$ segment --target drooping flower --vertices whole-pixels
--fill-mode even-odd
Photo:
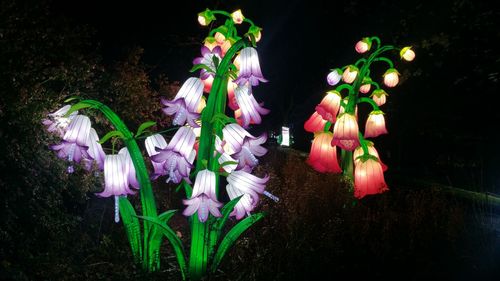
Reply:
[[[358,130],[359,132],[358,124],[354,115],[347,113],[343,113],[338,119],[334,126],[333,133],[332,145],[337,146],[345,150],[352,151],[359,146],[359,139]]]
[[[237,9],[239,10],[233,12],[231,15],[232,19],[235,24],[241,24],[243,22],[244,18],[244,17],[240,9]]]
[[[193,127],[197,127],[195,120],[200,117],[197,112],[198,108],[203,92],[203,83],[199,78],[191,77],[186,80],[175,97],[171,102],[167,100],[162,98],[162,104],[166,106],[166,107],[162,109],[164,113],[170,116],[175,115],[173,122],[171,122],[175,125],[183,126],[186,122]]]
[[[313,133],[323,131],[325,126],[327,122],[317,111],[315,111],[304,124],[304,129],[309,132]]]
[[[354,196],[359,199],[367,195],[377,194],[382,193],[388,190],[387,184],[385,182],[384,176],[380,162],[372,156],[366,156],[368,157],[363,157],[355,163],[354,180]]]
[[[73,119],[68,126],[62,142],[60,144],[52,146],[51,149],[59,152],[57,154],[59,158],[67,159],[70,162],[74,162],[79,163],[83,159],[93,159],[89,156],[88,152],[87,140],[89,136],[91,125],[90,120],[87,116],[81,115],[76,115]],[[73,173],[74,169],[71,163],[67,170],[68,173]]]
[[[105,154],[101,145],[98,141],[99,141],[99,138],[94,128],[90,128],[89,137],[88,135],[87,143],[88,149],[87,151],[89,155],[92,160],[88,159],[84,159],[86,163],[86,169],[89,170],[92,168],[92,163],[95,161],[99,169],[102,170],[104,169],[104,162],[106,154]]]
[[[416,56],[414,51],[410,49],[412,48],[408,46],[409,47],[404,47],[400,52],[400,54],[401,58],[407,61],[413,61],[415,57]]]
[[[368,138],[369,137],[376,137],[382,134],[388,134],[385,124],[384,112],[377,110],[373,110],[369,115],[366,122],[365,128],[365,132],[364,137]]]
[[[342,72],[341,70],[337,68],[338,69],[333,69],[327,76],[327,81],[329,85],[333,86],[339,83],[342,78]]]
[[[368,149],[368,154],[372,156],[376,157],[381,165],[383,171],[385,172],[388,168],[388,166],[382,162],[378,153],[378,152],[374,146],[373,142],[365,140],[366,145]],[[353,154],[353,158],[355,165],[357,161],[360,161],[358,157],[363,155],[364,153],[363,149],[360,145],[358,148],[356,148]]]
[[[58,136],[62,138],[66,132],[68,126],[71,121],[78,113],[77,111],[72,112],[67,118],[63,116],[68,112],[71,107],[70,105],[66,105],[52,113],[48,113],[48,118],[42,120],[43,125],[47,127],[48,132],[57,134]]]
[[[353,83],[356,78],[358,74],[359,69],[356,66],[352,65],[348,65],[350,66],[347,66],[343,73],[343,74],[342,78],[345,83]]]
[[[235,90],[238,86],[239,85],[235,83],[231,80],[232,81],[228,81],[227,88],[227,92],[228,98],[227,96],[228,106],[233,110],[238,110],[239,108],[235,95]]]
[[[371,87],[372,79],[368,77],[364,77],[363,80],[362,84],[359,89],[360,92],[364,94],[368,93],[370,91]]]
[[[214,48],[218,46],[218,44],[215,38],[211,36],[207,37],[206,37],[204,41],[204,46],[208,48],[208,49],[212,51]]]
[[[250,213],[256,206],[259,200],[259,195],[264,192],[267,181],[269,180],[269,176],[265,176],[263,179],[241,170],[231,172],[227,178],[228,183],[226,187],[230,200],[240,196],[242,196],[235,206],[233,211],[229,216],[235,216],[238,220],[242,218],[246,215],[250,215]]]
[[[119,151],[118,155],[122,155],[124,159],[125,171],[127,178],[127,182],[133,187],[137,189],[141,188],[140,187],[140,186],[137,179],[135,167],[133,163],[129,152],[127,148],[128,147],[124,147]]]
[[[357,43],[355,46],[356,53],[357,52],[361,54],[366,52],[370,50],[372,43],[370,39],[371,38],[366,37],[357,42]]]
[[[218,202],[216,194],[216,176],[214,172],[207,169],[198,172],[195,181],[192,194],[190,199],[184,200],[183,199],[183,203],[188,206],[183,213],[186,217],[192,215],[197,211],[200,222],[205,222],[208,217],[208,212],[210,212],[213,216],[218,217],[222,216],[218,208],[223,204]]]
[[[145,141],[145,146],[149,157],[151,157],[158,154],[159,153],[156,149],[156,148],[163,149],[167,146],[167,143],[163,136],[159,134],[153,134],[155,135],[148,136]],[[152,160],[151,161],[154,169],[154,173],[152,177],[152,179],[156,179],[157,178],[164,173],[163,167],[164,163],[164,162],[159,163]]]
[[[383,76],[384,80],[384,84],[388,87],[394,87],[398,84],[399,80],[399,73],[396,69],[392,68],[390,68],[385,72]]]
[[[240,69],[238,78],[233,81],[239,85],[243,85],[250,81],[251,86],[256,86],[261,82],[267,82],[267,80],[263,77],[260,66],[258,54],[256,49],[252,47],[245,47],[240,53]]]
[[[324,98],[322,100],[319,105],[316,106],[316,112],[321,115],[322,118],[332,123],[336,122],[336,117],[340,108],[341,95],[338,91],[332,90],[334,91],[328,91]]]
[[[131,194],[135,193],[129,189],[129,184],[127,178],[126,161],[124,154],[116,154],[114,155],[106,155],[104,163],[104,174],[105,188],[103,192],[97,194],[98,196],[103,197],[117,196]]]
[[[202,56],[198,57],[193,60],[193,64],[202,64],[206,66],[211,70],[210,72],[205,69],[202,69],[200,73],[200,78],[203,80],[207,79],[209,76],[214,77],[216,70],[216,68],[214,62],[214,57],[216,57],[220,60],[222,56],[222,51],[220,46],[216,46],[212,50],[205,46],[201,46],[201,52]],[[216,40],[217,42],[217,38],[216,36]]]
[[[226,143],[224,150],[235,159],[236,159],[238,163],[237,170],[245,168],[249,171],[258,164],[258,160],[255,156],[262,156],[267,153],[267,149],[261,146],[267,139],[267,135],[263,134],[258,137],[254,137],[238,124],[227,124],[223,129],[223,138]]]
[[[388,94],[382,89],[377,89],[375,90],[374,90],[371,96],[372,98],[378,106],[381,106],[386,103],[386,96],[388,96]]]
[[[241,118],[243,127],[248,127],[250,123],[257,124],[261,124],[261,114],[264,115],[269,113],[268,109],[262,107],[257,102],[254,97],[251,90],[251,86],[248,84],[242,86],[238,86],[235,90],[235,95],[236,101],[241,111]]]
[[[342,172],[342,171],[338,163],[337,156],[336,146],[332,146],[331,143],[334,135],[330,132],[319,132],[315,134],[313,142],[311,146],[311,150],[308,158],[307,163],[317,171],[323,173],[327,172],[332,173],[338,173]]]
[[[258,27],[259,26],[252,25],[249,29],[248,33],[253,35],[255,39],[256,42],[259,42],[262,36],[262,32],[261,34],[262,28]]]
[[[190,183],[189,173],[193,165],[193,163],[196,153],[193,148],[196,138],[195,134],[191,128],[185,127],[184,126],[178,129],[178,130],[168,145],[164,148],[155,148],[158,154],[151,156],[151,160],[158,163],[163,163],[162,171],[159,175],[169,175],[167,182],[171,181],[178,184],[183,179]]]
[[[199,21],[200,25],[205,26],[209,25],[212,21],[216,19],[213,13],[213,12],[208,9],[205,10],[205,11],[198,13],[198,23]]]

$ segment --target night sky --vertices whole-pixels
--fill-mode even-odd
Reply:
[[[412,175],[456,186],[473,187],[477,189],[500,193],[500,181],[498,177],[500,150],[497,145],[498,125],[500,114],[498,108],[499,57],[496,42],[500,42],[498,27],[499,11],[488,4],[471,1],[437,1],[421,4],[411,1],[373,1],[368,4],[356,1],[214,1],[186,0],[159,4],[155,1],[131,4],[120,2],[104,4],[100,1],[56,1],[52,8],[54,16],[67,17],[71,24],[85,24],[97,30],[93,40],[107,63],[123,58],[131,47],[144,47],[144,62],[150,67],[152,76],[163,74],[172,80],[183,81],[189,77],[192,59],[198,56],[201,43],[210,29],[197,25],[197,13],[207,8],[231,11],[241,8],[243,13],[263,29],[263,37],[258,47],[263,74],[270,81],[254,89],[255,97],[273,111],[265,118],[260,130],[274,130],[285,124],[292,126],[296,141],[295,147],[307,152],[312,135],[303,131],[303,124],[327,90],[326,76],[330,69],[353,63],[359,58],[353,46],[361,37],[377,35],[386,44],[414,46],[418,58],[410,64],[400,61],[397,52],[392,55],[396,67],[402,74],[402,84],[389,91],[389,102],[384,106],[389,134],[374,139],[384,160],[390,167],[388,176]],[[384,69],[375,68],[372,77],[380,80]]]

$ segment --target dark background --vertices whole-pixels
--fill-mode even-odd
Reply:
[[[500,118],[497,108],[498,103],[499,57],[497,45],[499,41],[498,21],[499,11],[490,4],[476,1],[439,1],[420,3],[408,1],[373,1],[369,3],[358,1],[253,1],[177,1],[168,5],[151,2],[102,4],[102,1],[56,1],[51,9],[55,16],[69,18],[71,23],[89,25],[97,31],[93,40],[100,43],[100,50],[106,63],[118,59],[132,46],[144,47],[143,61],[149,66],[151,75],[165,74],[173,80],[183,81],[188,77],[192,59],[198,55],[199,46],[208,30],[198,25],[195,15],[207,7],[232,11],[239,8],[258,25],[263,27],[263,38],[258,48],[264,75],[270,82],[255,89],[256,96],[273,112],[264,121],[263,128],[276,131],[283,123],[293,127],[296,148],[307,151],[313,135],[303,132],[303,124],[328,88],[325,78],[330,69],[352,63],[359,58],[353,47],[361,37],[376,35],[386,44],[401,46],[413,46],[417,54],[416,60],[411,63],[403,63],[395,52],[391,55],[402,75],[402,83],[397,87],[389,90],[388,104],[384,105],[389,133],[375,140],[384,160],[390,165],[389,176],[406,174],[435,180],[447,184],[499,193],[499,180],[496,174],[500,152],[496,147],[496,125]],[[375,68],[380,74],[373,77],[380,80],[384,70]]]

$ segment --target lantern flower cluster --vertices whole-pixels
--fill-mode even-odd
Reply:
[[[327,77],[328,84],[335,87],[327,93],[304,124],[304,130],[315,134],[307,162],[316,171],[324,173],[343,173],[354,181],[355,195],[359,199],[365,196],[384,192],[389,189],[385,183],[383,172],[387,170],[387,166],[382,162],[373,142],[367,140],[364,138],[374,138],[388,133],[384,114],[379,107],[386,104],[388,93],[370,77],[372,62],[385,62],[389,67],[383,75],[383,86],[391,88],[396,86],[399,82],[399,72],[394,68],[393,63],[389,58],[381,56],[386,52],[399,49],[393,46],[382,46],[379,37],[365,37],[356,43],[355,47],[356,53],[367,54],[353,64],[331,70]],[[358,117],[358,105],[367,104],[372,109],[366,118],[364,132],[361,132]],[[415,54],[409,46],[400,50],[400,57],[408,62],[414,59]],[[341,159],[337,158],[338,150],[341,150]],[[338,165],[342,162],[342,168]]]

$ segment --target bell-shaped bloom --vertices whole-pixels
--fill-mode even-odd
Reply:
[[[48,132],[53,133],[57,135],[62,138],[65,134],[68,126],[71,121],[78,113],[77,111],[72,112],[68,117],[64,117],[71,107],[70,105],[65,105],[65,106],[52,113],[48,113],[48,118],[42,120],[42,124],[46,126]]]
[[[337,91],[329,91],[322,100],[319,105],[316,106],[316,112],[321,115],[322,118],[332,123],[336,122],[336,117],[339,111],[340,107],[341,96],[339,92]]]
[[[104,175],[105,187],[103,192],[97,194],[98,196],[103,197],[117,196],[131,194],[135,193],[129,189],[129,184],[127,179],[126,160],[124,154],[118,154],[116,155],[106,155],[104,163]]]
[[[359,93],[360,92],[364,94],[365,94],[369,92],[371,88],[371,84],[372,82],[371,78],[367,77],[365,77],[362,82],[362,84],[359,89]]]
[[[233,162],[237,163],[237,160],[233,158],[227,153],[223,152],[220,156],[218,160],[218,161],[221,166],[221,167],[225,172],[230,173],[236,169],[237,168],[237,164],[231,163],[229,162]]]
[[[330,132],[320,132],[316,133],[312,144],[310,153],[307,162],[314,169],[319,172],[324,173],[339,173],[342,171],[338,163],[336,147],[331,145],[331,143],[334,135]]]
[[[333,133],[332,145],[337,146],[345,150],[352,151],[360,145],[358,132],[359,130],[358,124],[354,115],[347,113],[343,113],[345,114],[340,115],[337,121],[334,126]]]
[[[193,189],[191,199],[183,200],[183,203],[188,206],[183,213],[184,215],[189,216],[193,214],[198,211],[198,217],[201,222],[205,222],[208,217],[208,212],[217,217],[221,216],[220,212],[218,209],[222,204],[217,200],[216,191],[216,176],[214,172],[207,169],[198,172]]]
[[[133,163],[129,152],[127,148],[125,147],[121,149],[120,150],[118,154],[123,156],[124,160],[125,169],[127,178],[127,182],[133,187],[139,190],[140,186],[137,179],[135,167]]]
[[[262,34],[261,32],[262,30],[263,29],[257,26],[253,25],[249,28],[248,33],[248,34],[252,34],[254,37],[256,42],[259,42],[261,40]]]
[[[99,141],[99,138],[94,128],[90,128],[89,137],[88,135],[87,143],[88,149],[87,151],[89,155],[92,160],[89,160],[85,159],[86,161],[86,167],[88,171],[92,168],[92,164],[95,160],[95,162],[100,170],[104,170],[104,166],[105,154],[101,145],[98,141]]]
[[[228,81],[227,88],[227,101],[230,108],[235,111],[239,109],[239,106],[236,99],[235,94],[235,90],[238,86],[239,85],[235,83],[231,80],[232,81]]]
[[[388,188],[384,178],[383,171],[381,165],[379,161],[373,157],[367,157],[363,159],[363,158],[356,162],[355,166],[354,177],[354,196],[359,199],[367,195],[377,194],[382,193],[388,190]]]
[[[231,200],[237,197],[242,196],[235,206],[233,212],[229,215],[234,216],[239,220],[246,215],[250,215],[250,213],[256,206],[259,200],[259,195],[264,192],[266,184],[270,177],[266,175],[263,179],[244,171],[239,170],[237,171],[232,171],[227,178],[228,185],[225,187]]]
[[[211,36],[207,37],[206,37],[204,41],[204,46],[208,48],[211,52],[215,47],[219,46],[215,38]]]
[[[383,76],[384,80],[384,84],[388,87],[395,87],[399,82],[399,73],[396,69],[392,68],[386,71]]]
[[[250,81],[251,86],[256,86],[261,82],[268,82],[263,76],[261,71],[259,59],[258,54],[256,49],[252,47],[245,47],[240,53],[240,67],[239,76],[233,81],[239,85],[243,85]]]
[[[159,153],[156,149],[156,148],[163,149],[167,147],[167,143],[163,136],[159,134],[153,134],[155,135],[148,136],[145,141],[145,146],[149,157],[151,157],[158,154]],[[159,163],[154,161],[151,161],[154,169],[154,173],[152,177],[152,179],[156,179],[157,178],[164,173],[163,167],[164,163],[164,162]]]
[[[216,46],[212,50],[205,46],[201,46],[201,52],[202,56],[198,57],[193,60],[193,64],[202,64],[208,67],[211,71],[211,72],[207,71],[206,69],[202,69],[200,73],[200,78],[204,80],[211,76],[213,77],[215,75],[216,69],[213,58],[216,57],[220,60],[222,56],[222,51],[220,46]],[[217,38],[216,36],[216,40],[217,42]]]
[[[414,51],[410,49],[412,48],[410,47],[404,47],[400,52],[400,54],[401,58],[407,61],[413,61],[415,57],[416,56]]]
[[[80,163],[81,159],[86,159],[90,160],[92,159],[88,153],[88,146],[87,142],[90,132],[91,125],[90,120],[87,116],[81,115],[76,115],[70,123],[64,136],[61,144],[51,146],[52,150],[56,151],[59,158],[67,159],[69,162],[73,162]],[[73,173],[74,169],[71,163],[68,169],[68,173]]]
[[[341,70],[337,68],[338,69],[333,69],[327,76],[327,81],[329,85],[333,86],[339,83],[342,78],[342,72]]]
[[[210,93],[213,84],[214,78],[212,76],[208,76],[207,78],[202,80],[204,86],[203,91],[206,93]]]
[[[205,11],[198,13],[198,23],[199,21],[200,25],[205,26],[209,25],[212,21],[216,19],[216,18],[211,10],[207,9]]]
[[[195,143],[196,137],[192,129],[187,127],[180,127],[168,145],[164,148],[157,147],[156,150],[158,154],[151,156],[151,160],[158,163],[163,163],[162,171],[158,174],[163,175],[169,175],[167,182],[171,181],[178,184],[183,178],[189,183],[189,173],[193,166],[193,163],[196,153],[193,147]]]
[[[240,9],[236,11],[232,13],[231,12],[231,17],[232,19],[235,24],[241,24],[243,22],[244,18],[244,17]]]
[[[388,96],[388,94],[382,89],[377,89],[375,90],[374,90],[371,96],[375,103],[379,106],[381,106],[386,103],[386,96]]]
[[[347,66],[343,73],[343,74],[342,78],[345,83],[353,83],[356,78],[358,74],[359,70],[356,66],[352,65],[348,65],[350,66]]]
[[[364,136],[365,138],[372,137],[376,137],[382,134],[386,134],[388,133],[385,125],[385,121],[384,114],[382,111],[376,110],[370,113],[367,119],[365,128],[365,132]]]
[[[243,127],[248,127],[250,123],[257,124],[261,124],[261,115],[269,114],[269,110],[262,107],[257,102],[254,97],[251,91],[251,86],[247,84],[247,85],[240,86],[235,89],[235,93],[236,101],[241,111],[241,118]]]
[[[162,104],[166,106],[166,107],[162,109],[164,113],[170,116],[174,114],[174,119],[172,123],[175,125],[183,126],[186,122],[193,127],[197,127],[195,120],[200,117],[197,112],[198,108],[203,92],[204,87],[203,83],[199,78],[191,77],[186,80],[175,97],[171,102],[167,100],[162,98]]]
[[[223,33],[219,32],[216,32],[214,36],[214,37],[216,41],[219,46],[225,42],[226,41],[226,37]],[[227,28],[223,27],[221,27],[224,31],[225,33],[227,30]]]
[[[261,146],[267,139],[267,135],[263,134],[258,137],[254,137],[238,124],[228,124],[223,129],[223,138],[226,143],[226,145],[223,150],[236,159],[238,163],[237,170],[245,168],[250,170],[258,164],[258,160],[255,156],[262,156],[267,153],[267,149]]]
[[[190,216],[197,212],[198,214],[198,218],[200,222],[205,222],[208,218],[209,211],[214,217],[221,217],[222,215],[219,209],[223,204],[219,202],[212,199],[205,195],[201,195],[190,199],[183,200],[183,204],[187,205],[186,209],[183,211],[183,215]]]
[[[388,166],[382,162],[378,153],[378,152],[374,146],[374,144],[370,141],[365,140],[366,145],[368,149],[368,154],[372,156],[376,157],[381,165],[383,171],[385,172],[388,168]],[[361,146],[357,147],[359,148],[356,148],[353,154],[353,158],[355,166],[357,161],[360,161],[359,157],[365,154]]]
[[[317,111],[315,111],[304,124],[304,129],[309,132],[313,133],[323,131],[325,126],[327,122]]]
[[[356,53],[357,52],[361,54],[366,52],[369,50],[370,50],[372,42],[371,41],[368,37],[366,37],[357,42],[357,43],[355,46]]]

